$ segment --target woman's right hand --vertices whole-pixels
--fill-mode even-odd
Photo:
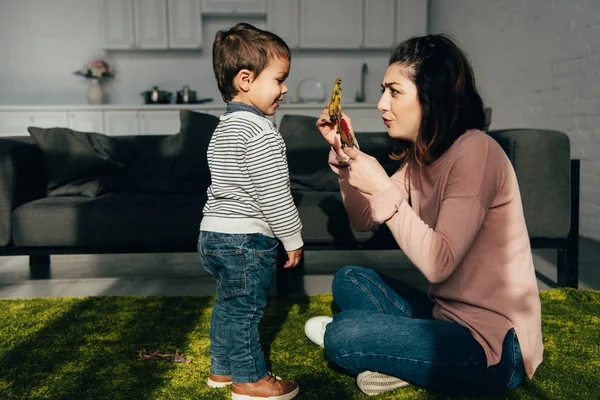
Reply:
[[[337,126],[339,121],[331,122],[329,115],[328,108],[325,108],[322,112],[317,121],[316,125],[326,141],[330,144],[340,166],[342,165],[346,165],[349,158],[343,151],[341,148],[341,142],[340,137],[337,133]],[[347,123],[350,130],[352,131],[351,119],[347,115],[342,112],[342,117]]]

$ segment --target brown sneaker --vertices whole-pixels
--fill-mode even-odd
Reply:
[[[243,384],[237,383],[233,383],[232,388],[232,400],[263,400],[267,399],[272,400],[289,400],[294,398],[299,392],[299,388],[297,384],[290,380],[283,380],[270,373],[265,377],[259,381]]]
[[[207,383],[208,386],[214,388],[221,388],[226,386],[232,384],[232,377],[230,376],[225,376],[217,375],[210,373]]]

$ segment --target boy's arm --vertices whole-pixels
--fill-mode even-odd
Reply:
[[[247,146],[247,151],[245,160],[248,173],[257,193],[260,208],[273,233],[283,244],[286,251],[296,250],[304,246],[301,234],[302,225],[291,193],[288,167],[284,144],[278,132],[268,131],[249,140]]]

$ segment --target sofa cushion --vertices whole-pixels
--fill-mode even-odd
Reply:
[[[316,126],[317,117],[298,115],[288,115],[283,117],[280,123],[279,130],[286,144],[287,153],[291,184],[293,189],[302,190],[333,191],[339,190],[338,177],[331,170],[327,162],[330,146],[323,138]],[[356,132],[356,138],[362,151],[375,157],[389,173],[393,173],[398,167],[399,163],[390,159],[388,155],[393,146],[393,140],[383,131],[381,132]]]
[[[19,207],[13,211],[13,240],[16,245],[23,246],[155,246],[183,245],[189,244],[190,251],[194,251],[206,195],[144,194],[109,193],[95,198],[77,196],[49,197],[30,202]]]
[[[67,128],[50,128],[28,127],[29,132],[43,152],[44,168],[48,182],[47,191],[47,196],[64,196],[73,195],[94,197],[123,186],[125,173],[130,163],[130,155],[115,139],[99,133],[89,132],[80,132]]]
[[[129,178],[130,186],[133,190],[145,193],[204,193],[211,182],[206,155],[208,147],[212,134],[218,123],[219,119],[214,115],[187,110],[180,110],[180,119],[181,125],[179,134],[158,136],[150,140],[133,140],[134,163]]]

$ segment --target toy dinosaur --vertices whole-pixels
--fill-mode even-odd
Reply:
[[[163,354],[158,350],[156,350],[152,353],[147,353],[145,349],[141,349],[138,356],[142,359],[147,359],[160,360],[160,359],[171,362],[176,363],[182,363],[189,364],[193,361],[186,358],[184,354],[179,354],[179,350],[177,349],[175,354]]]
[[[340,139],[343,147],[347,146],[358,148],[358,144],[346,121],[342,118],[342,108],[341,104],[342,90],[340,86],[342,79],[338,77],[335,82],[330,101],[328,105],[328,111],[331,122],[339,121],[336,132],[340,135]]]

